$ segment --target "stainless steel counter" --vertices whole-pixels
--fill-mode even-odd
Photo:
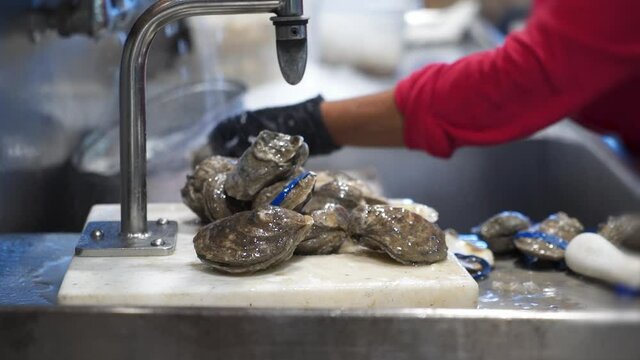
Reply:
[[[5,359],[34,359],[49,358],[72,359],[196,359],[207,358],[240,359],[260,358],[275,359],[576,359],[636,359],[640,346],[636,336],[640,330],[640,317],[639,313],[533,312],[498,310],[462,310],[322,311],[235,309],[110,308],[46,308],[42,309],[6,309],[1,311],[0,342],[0,358]]]

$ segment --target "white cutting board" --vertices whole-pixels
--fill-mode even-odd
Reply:
[[[272,270],[248,276],[229,276],[212,271],[197,259],[192,243],[197,227],[194,216],[185,206],[178,204],[150,204],[149,219],[166,218],[180,222],[177,249],[173,255],[160,257],[99,258],[89,257],[74,257],[66,274],[58,296],[58,302],[62,305],[161,306],[267,307],[274,308],[392,308],[421,307],[468,308],[477,307],[478,285],[450,252],[447,260],[433,265],[413,267],[398,264],[381,255],[376,257],[348,254],[323,256],[295,257],[288,262]],[[110,221],[119,220],[119,205],[97,205],[92,210],[87,221],[105,220]]]

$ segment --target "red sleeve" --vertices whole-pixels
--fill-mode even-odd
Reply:
[[[405,142],[408,147],[426,150],[436,156],[449,157],[456,148],[467,145],[490,145],[526,137],[568,115],[575,113],[600,94],[612,88],[634,73],[638,73],[638,63],[640,56],[640,0],[547,0],[538,2],[525,29],[508,37],[504,45],[497,49],[472,55],[451,64],[435,64],[420,70],[398,84],[395,94],[397,105],[405,120],[404,129]]]

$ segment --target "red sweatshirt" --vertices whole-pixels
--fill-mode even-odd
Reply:
[[[422,149],[436,156],[449,157],[456,148],[467,145],[492,145],[523,138],[567,116],[596,131],[619,134],[633,153],[640,154],[640,0],[535,0],[533,11],[525,29],[509,36],[502,47],[466,57],[452,64],[436,64],[425,67],[399,83],[395,93],[397,106],[405,118],[404,131],[405,142],[408,147]]]

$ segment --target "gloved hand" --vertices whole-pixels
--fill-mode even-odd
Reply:
[[[331,137],[324,123],[320,109],[320,104],[325,100],[319,96],[301,103],[289,106],[263,109],[256,111],[249,111],[234,117],[225,120],[215,127],[209,138],[209,143],[214,153],[222,156],[239,157],[251,144],[253,140],[263,130],[269,130],[292,135],[302,135],[309,147],[311,155],[327,154],[339,149]]]

